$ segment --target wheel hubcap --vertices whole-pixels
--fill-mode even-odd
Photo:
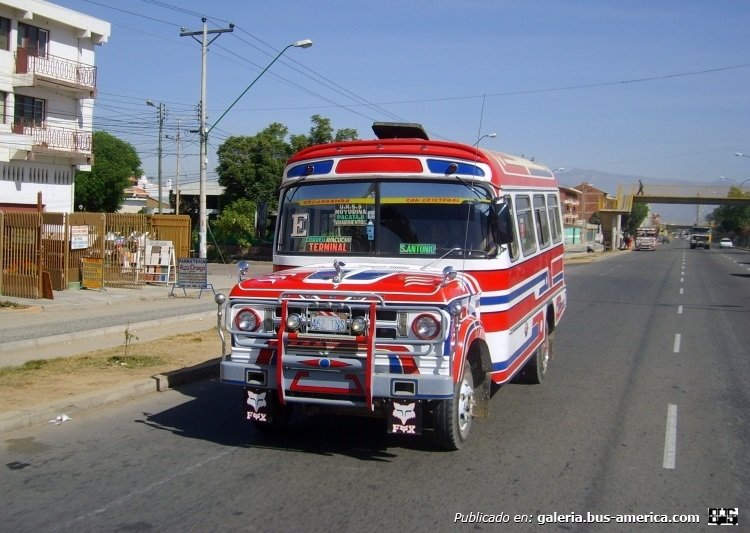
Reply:
[[[547,337],[545,339],[540,347],[540,358],[539,363],[542,373],[545,373],[548,365],[549,359],[549,341]]]
[[[457,407],[458,411],[458,423],[459,429],[463,432],[467,429],[470,424],[472,416],[471,414],[471,410],[473,403],[473,389],[467,380],[463,380],[460,388]]]

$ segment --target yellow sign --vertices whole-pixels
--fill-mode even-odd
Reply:
[[[103,267],[103,259],[99,258],[81,258],[82,288],[99,290],[103,289],[103,282],[104,278]]]

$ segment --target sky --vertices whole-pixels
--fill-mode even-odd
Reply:
[[[164,104],[163,179],[174,176],[177,166],[176,133],[180,129],[180,182],[198,182],[198,123],[201,77],[201,45],[195,38],[180,35],[181,29],[200,32],[204,16],[209,30],[233,28],[232,32],[217,34],[207,53],[207,123],[210,128],[208,179],[215,179],[216,149],[230,136],[254,135],[276,121],[295,134],[308,134],[313,114],[330,119],[334,129],[354,128],[361,138],[372,138],[373,121],[417,122],[434,138],[474,144],[480,137],[482,147],[532,158],[552,168],[587,169],[620,175],[632,183],[642,176],[654,182],[668,179],[710,184],[722,177],[739,182],[750,177],[750,158],[734,156],[750,149],[750,2],[735,0],[386,0],[371,2],[354,0],[55,0],[56,4],[112,23],[109,41],[96,49],[97,85],[94,126],[134,145],[140,156],[147,176],[157,176],[158,114],[145,100]],[[277,62],[270,63],[288,44],[305,39],[313,40],[312,48],[288,48]],[[270,67],[232,108],[228,108],[266,67]]]

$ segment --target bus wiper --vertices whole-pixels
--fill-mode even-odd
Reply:
[[[459,252],[463,251],[463,249],[459,247],[455,247],[447,250],[444,254],[427,264],[420,268],[420,270],[423,270],[429,267],[435,263],[443,259],[449,255],[450,254],[457,251]]]

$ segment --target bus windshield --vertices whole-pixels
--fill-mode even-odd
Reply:
[[[434,258],[443,256],[485,258],[494,245],[489,229],[490,191],[461,182],[391,181],[362,181],[352,182],[301,183],[285,190],[282,200],[276,245],[277,252],[305,255],[374,255],[394,257],[417,256]]]

